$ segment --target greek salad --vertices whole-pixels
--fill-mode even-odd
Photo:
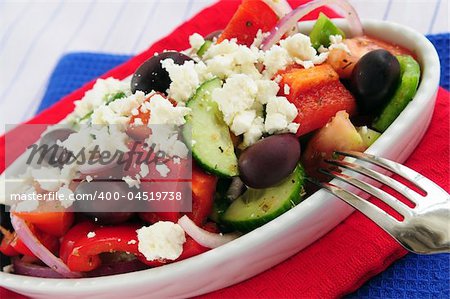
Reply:
[[[189,38],[190,48],[181,52],[169,50],[150,56],[128,79],[120,80],[114,78],[98,79],[93,88],[75,103],[75,110],[63,120],[65,127],[46,131],[40,139],[58,146],[65,153],[76,152],[80,147],[92,145],[128,151],[130,140],[150,141],[159,138],[169,158],[166,163],[151,169],[144,163],[133,166],[134,172],[125,174],[116,168],[97,168],[77,166],[44,167],[25,173],[27,183],[22,192],[94,193],[92,183],[100,171],[125,183],[126,188],[140,188],[144,179],[151,173],[166,177],[178,174],[188,155],[192,155],[192,176],[191,180],[192,212],[97,212],[74,213],[70,204],[62,204],[59,211],[40,213],[38,203],[13,209],[10,214],[11,223],[0,226],[0,254],[10,257],[11,265],[3,270],[22,275],[52,278],[72,278],[91,277],[123,273],[160,266],[188,258],[222,245],[267,223],[297,205],[309,195],[305,177],[328,179],[316,170],[327,165],[322,161],[340,150],[364,151],[389,127],[414,96],[420,80],[420,67],[411,51],[366,35],[356,12],[346,0],[318,0],[293,8],[284,0],[243,0],[225,29],[206,36],[194,33]],[[309,34],[299,32],[297,22],[319,6],[335,4],[349,22],[349,29],[345,32],[324,14],[320,14]],[[79,127],[110,124],[119,125],[112,130],[86,134]],[[166,139],[152,132],[151,125],[174,125]],[[45,181],[47,176],[58,176],[60,181]]]

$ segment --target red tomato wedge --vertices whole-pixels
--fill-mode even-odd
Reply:
[[[244,0],[218,39],[218,43],[226,39],[236,38],[239,44],[250,46],[253,42],[259,29],[263,32],[268,32],[278,23],[278,17],[274,11],[266,4],[260,0]]]
[[[187,214],[188,217],[198,225],[202,226],[211,212],[213,206],[214,196],[218,179],[216,176],[207,173],[203,171],[199,166],[193,165],[192,172],[192,212]]]
[[[348,114],[344,111],[339,111],[326,125],[315,133],[309,141],[302,155],[302,164],[309,176],[322,180],[330,178],[317,170],[320,168],[329,168],[329,164],[325,163],[323,159],[329,159],[333,157],[333,151],[358,151],[363,152],[367,147],[364,143],[362,138],[350,120]]]
[[[37,228],[43,232],[48,234],[52,236],[60,237],[64,235],[69,229],[72,225],[74,220],[74,216],[73,212],[38,212],[14,212],[15,215],[21,218],[27,222],[33,224]]]
[[[356,111],[356,105],[355,100],[351,94],[339,80],[339,77],[330,65],[324,64],[309,69],[297,68],[291,68],[280,74],[282,78],[280,82],[280,90],[283,91],[286,83],[289,87],[289,94],[281,94],[286,96],[290,102],[294,104],[298,110],[298,115],[294,121],[300,124],[297,135],[300,136],[325,126],[330,119],[339,111],[344,110],[352,116]]]
[[[202,226],[206,220],[212,209],[216,185],[218,178],[215,176],[207,173],[193,163],[192,168],[192,212],[187,213],[188,217],[196,223],[197,225]],[[175,212],[143,212],[138,215],[145,221],[151,223],[155,223],[159,221],[166,221],[177,222],[182,215],[182,213],[173,211]]]

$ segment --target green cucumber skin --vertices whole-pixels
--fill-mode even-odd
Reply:
[[[205,41],[202,46],[201,46],[197,52],[197,55],[200,57],[202,57],[210,47],[211,46],[213,42],[209,40],[205,40]]]
[[[373,128],[380,132],[384,132],[394,121],[400,114],[408,104],[412,100],[416,93],[419,83],[421,70],[420,69],[420,65],[410,56],[404,55],[406,56],[396,56],[400,64],[401,72],[401,81],[391,100],[388,103],[383,109],[379,116],[373,121]]]
[[[330,41],[329,39],[330,35],[341,35],[344,40],[345,36],[345,33],[332,22],[327,16],[320,12],[319,17],[314,25],[310,35],[311,42],[313,47],[317,50],[322,44],[325,48],[330,46]]]
[[[233,228],[238,231],[243,232],[247,232],[255,229],[269,222],[295,206],[301,202],[304,194],[304,187],[303,189],[305,175],[303,167],[299,165],[289,177],[288,177],[279,184],[270,188],[293,188],[289,192],[289,196],[286,198],[279,201],[278,206],[273,208],[273,211],[262,216],[249,219],[240,219],[231,213],[229,208],[222,216],[222,222],[228,226]],[[242,201],[242,196],[232,203],[230,207],[238,201]],[[289,184],[292,180],[296,180],[294,184]],[[242,204],[241,202],[236,204]]]
[[[192,156],[199,166],[209,172],[220,177],[232,177],[238,175],[237,157],[234,152],[234,148],[229,131],[228,127],[223,121],[220,110],[218,108],[216,103],[212,101],[209,97],[213,89],[222,87],[222,82],[219,78],[214,78],[202,84],[197,90],[193,97],[188,101],[186,106],[192,109],[191,114],[186,117],[186,125],[184,126],[183,133],[185,140],[196,140],[196,145],[188,144],[192,152]],[[194,137],[195,115],[201,114],[210,115],[221,114],[215,117],[221,128],[210,128],[206,125],[201,128],[201,133],[207,138],[208,132],[222,133],[220,137],[226,139],[224,148],[221,153],[212,151],[206,152],[203,150],[212,144],[211,142],[204,142],[199,138]],[[202,108],[206,107],[201,103],[207,103],[207,106],[211,107],[209,111]],[[229,164],[222,166],[218,164],[225,161]],[[211,155],[217,155],[216,159],[210,159]]]

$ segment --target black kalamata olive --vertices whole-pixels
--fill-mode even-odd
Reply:
[[[173,60],[175,64],[183,65],[185,61],[193,60],[190,57],[181,53],[173,51],[167,51],[159,54],[152,57],[146,61],[137,69],[133,75],[131,82],[131,90],[134,94],[138,90],[142,91],[145,93],[149,93],[152,91],[157,91],[165,93],[169,87],[171,82],[168,72],[162,67],[161,62],[162,61],[169,58]]]
[[[76,211],[82,212],[90,217],[97,222],[103,224],[114,224],[123,223],[133,216],[134,212],[130,212],[132,203],[131,201],[127,200],[128,196],[127,195],[131,190],[125,182],[110,181],[106,180],[96,181],[95,180],[90,182],[83,182],[78,185],[74,193],[77,199],[80,198],[84,198],[84,200],[76,200],[75,205]],[[88,198],[92,198],[92,200],[88,200]]]
[[[204,39],[207,40],[213,41],[215,37],[216,38],[217,38],[222,34],[223,30],[217,30],[215,31],[214,31],[205,36]]]
[[[292,173],[296,166],[300,158],[301,149],[300,148],[300,143],[296,136],[292,134],[281,134],[267,137],[251,146],[244,151],[239,158],[238,165],[241,179],[248,187],[255,188],[266,188],[275,185]]]
[[[77,132],[73,130],[68,128],[59,128],[52,130],[42,136],[39,142],[38,146],[43,149],[39,153],[40,157],[33,157],[33,161],[34,161],[38,164],[42,163],[53,166],[61,166],[65,164],[69,160],[71,153],[62,147],[58,146],[56,142],[66,140],[70,135]]]
[[[400,66],[396,57],[389,52],[383,49],[378,49],[365,54],[356,64],[351,76],[351,90],[355,96],[360,113],[365,114],[372,114],[383,108],[397,87],[400,76]]]

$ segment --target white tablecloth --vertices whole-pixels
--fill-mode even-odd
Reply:
[[[4,132],[4,124],[17,124],[31,117],[39,105],[50,74],[58,60],[64,53],[76,51],[90,51],[123,54],[133,54],[145,49],[148,45],[169,33],[178,25],[216,0],[116,0],[112,1],[89,0],[67,1],[24,1],[0,0],[0,133]],[[371,18],[384,19],[406,24],[425,34],[445,32],[449,32],[449,0],[351,0],[362,18]]]

